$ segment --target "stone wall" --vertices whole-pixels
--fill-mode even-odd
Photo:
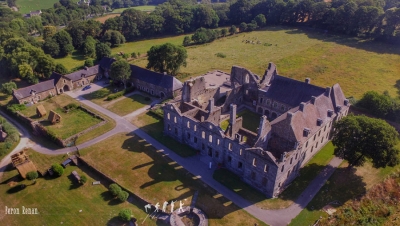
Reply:
[[[56,95],[57,93],[55,89],[56,88],[52,88],[52,89],[39,93],[30,96],[19,100],[15,100],[20,104],[24,104],[26,102],[37,102],[41,100],[46,99],[47,97]]]

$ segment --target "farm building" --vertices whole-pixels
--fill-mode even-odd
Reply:
[[[16,167],[19,173],[24,179],[26,178],[26,174],[31,171],[37,171],[36,167],[35,166],[32,161],[30,161],[28,157],[25,152],[26,151],[21,151],[11,156],[12,163],[14,167]]]
[[[59,123],[61,120],[61,116],[52,110],[49,112],[48,121],[51,122],[53,124]]]
[[[46,115],[47,115],[47,111],[45,109],[43,105],[38,105],[36,109],[36,113],[38,117],[42,117]]]

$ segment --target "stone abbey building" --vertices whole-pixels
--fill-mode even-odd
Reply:
[[[343,94],[339,84],[324,88],[312,85],[308,78],[303,82],[280,76],[274,64],[270,63],[265,73],[261,78],[243,67],[232,66],[231,75],[220,71],[209,72],[185,82],[182,89],[182,97],[180,101],[172,102],[164,106],[164,132],[175,139],[188,145],[200,151],[202,158],[207,158],[215,164],[222,165],[241,177],[246,182],[262,192],[269,197],[275,197],[287,187],[299,173],[299,169],[306,163],[329,141],[333,123],[347,115],[350,104]],[[243,128],[243,117],[237,118],[237,113],[246,109],[260,114],[259,126],[256,132]],[[221,129],[220,123],[228,119],[229,125],[225,130]]]

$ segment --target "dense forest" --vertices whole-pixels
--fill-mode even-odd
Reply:
[[[93,0],[90,6],[77,4],[71,0],[61,0],[52,8],[43,10],[40,17],[25,18],[20,14],[5,8],[0,8],[0,63],[2,75],[11,75],[20,77],[34,83],[41,79],[48,78],[53,70],[63,73],[68,73],[63,66],[55,64],[53,58],[65,57],[76,49],[88,58],[88,65],[92,65],[94,60],[111,54],[110,48],[121,45],[126,41],[132,41],[162,35],[169,35],[182,34],[197,31],[191,40],[187,39],[185,43],[203,43],[227,34],[227,29],[218,30],[218,35],[214,29],[223,26],[232,26],[228,33],[235,34],[237,25],[240,32],[250,31],[269,25],[306,26],[316,28],[329,33],[338,33],[393,43],[398,43],[400,39],[400,0],[335,0],[328,2],[317,0],[238,0],[227,3],[209,4],[200,4],[195,1],[174,0],[162,1],[151,1]],[[120,16],[107,19],[104,24],[90,19],[93,16],[105,13],[103,5],[117,8],[145,4],[158,4],[154,11],[150,13],[139,11],[132,8],[125,10]],[[31,36],[40,35],[43,41]],[[65,30],[58,27],[65,26]]]

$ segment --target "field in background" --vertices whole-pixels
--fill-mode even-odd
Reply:
[[[107,19],[112,18],[119,16],[121,15],[118,13],[116,14],[109,14],[99,17],[95,18],[94,20],[98,21],[102,23],[104,23]]]
[[[218,69],[229,73],[233,64],[242,66],[261,76],[270,62],[274,62],[277,66],[279,74],[303,81],[307,77],[311,78],[311,83],[323,87],[339,83],[347,96],[361,97],[364,92],[371,90],[382,92],[386,90],[393,96],[397,95],[398,90],[395,86],[400,70],[399,64],[400,60],[400,47],[376,42],[363,41],[345,36],[333,36],[311,31],[306,31],[284,27],[270,27],[265,30],[239,34],[220,39],[208,44],[187,47],[188,54],[187,67],[181,69],[181,73],[177,78],[184,80],[191,76],[197,76],[209,71]],[[169,42],[175,44],[181,45],[185,34],[180,36],[152,39],[127,43],[117,48],[112,49],[112,55],[121,52],[127,53],[138,52],[144,54],[154,45],[158,45]],[[76,55],[75,56],[56,60],[63,64],[69,69],[83,65],[83,59]],[[144,67],[147,63],[147,58],[143,57],[129,62]],[[225,54],[227,58],[220,58],[216,56],[217,52]],[[250,40],[261,44],[246,44],[245,40]]]
[[[121,13],[125,10],[131,8],[138,10],[143,11],[149,12],[154,11],[154,10],[156,6],[150,5],[146,5],[144,6],[140,6],[125,8],[121,8],[115,9],[111,12],[114,13]]]
[[[20,13],[25,14],[29,13],[30,11],[34,11],[44,9],[52,8],[54,4],[55,3],[60,1],[56,0],[39,0],[41,1],[35,0],[17,0],[16,3]]]

